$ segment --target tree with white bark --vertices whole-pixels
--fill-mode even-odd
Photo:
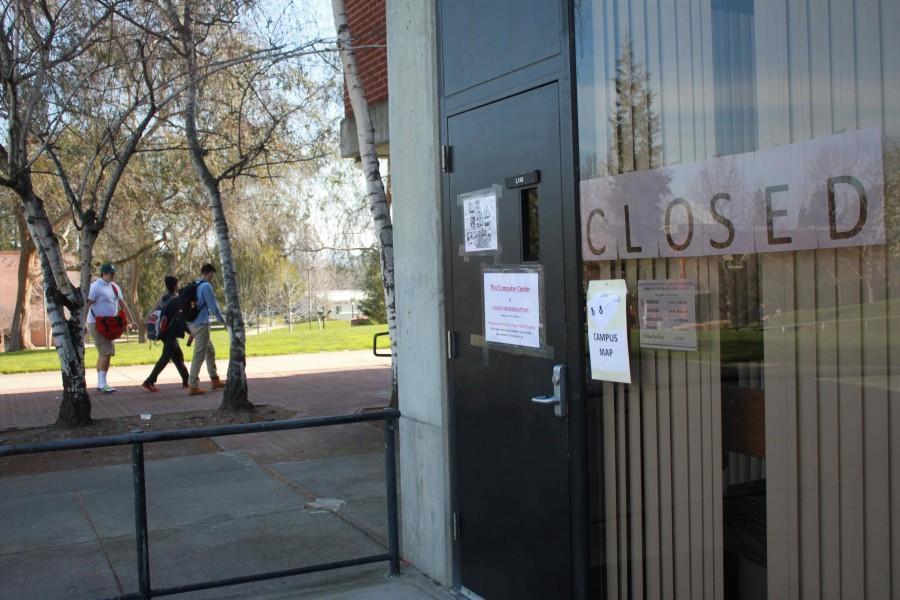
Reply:
[[[32,340],[32,327],[33,319],[43,319],[42,314],[31,309],[34,305],[42,303],[42,291],[39,263],[37,259],[37,252],[30,235],[21,203],[17,195],[0,186],[0,247],[5,250],[16,250],[18,254],[15,301],[10,314],[9,328],[4,340],[3,351],[10,352],[34,349],[36,346]],[[64,254],[72,240],[72,231],[71,215],[64,202],[57,202],[54,194],[52,178],[36,177],[35,184],[38,190],[38,195],[47,201],[46,208],[48,212],[53,230],[57,232]]]
[[[223,186],[242,177],[273,177],[282,166],[319,158],[316,140],[298,146],[291,126],[295,115],[304,108],[305,99],[315,94],[316,84],[308,80],[294,61],[301,56],[318,52],[318,40],[291,47],[274,43],[264,35],[258,35],[247,26],[255,3],[241,0],[193,1],[164,0],[158,7],[165,27],[156,32],[174,50],[185,71],[185,92],[181,105],[181,123],[194,170],[212,211],[224,283],[226,304],[225,315],[230,334],[230,351],[226,385],[220,410],[251,411],[254,406],[249,402],[245,366],[246,335],[230,231],[223,199]]]
[[[107,66],[97,62],[94,51],[120,37],[113,27],[114,3],[76,2],[50,3],[46,1],[11,0],[0,4],[0,112],[5,130],[5,143],[0,149],[0,185],[13,191],[19,198],[29,233],[37,249],[43,277],[44,297],[61,366],[63,391],[58,420],[61,425],[73,426],[90,422],[90,400],[85,382],[82,313],[84,302],[81,290],[69,281],[62,251],[42,197],[38,193],[34,179],[36,163],[45,158],[50,147],[72,123],[72,107],[81,92],[99,77]]]
[[[300,299],[304,293],[305,287],[301,273],[297,265],[284,257],[278,273],[278,282],[280,285],[279,296],[284,305],[289,332],[293,332],[294,307]]]
[[[80,235],[79,245],[81,278],[80,288],[88,289],[95,269],[93,254],[95,243],[108,221],[118,187],[130,163],[153,124],[162,123],[156,119],[160,109],[173,101],[177,94],[171,94],[160,102],[159,95],[168,84],[159,78],[160,66],[149,45],[146,34],[139,32],[139,36],[115,36],[115,41],[105,45],[116,48],[92,55],[103,66],[93,75],[94,82],[87,90],[76,90],[77,100],[68,108],[69,118],[62,134],[43,140]]]
[[[160,123],[159,112],[176,99],[181,91],[173,87],[166,50],[143,29],[123,16],[124,1],[70,0],[61,3],[12,1],[3,4],[3,30],[0,34],[0,69],[3,79],[2,109],[5,114],[9,144],[4,150],[6,180],[0,183],[20,196],[27,226],[41,261],[47,307],[62,368],[64,387],[58,422],[69,427],[90,422],[90,401],[84,383],[83,291],[90,285],[94,246],[107,221],[119,185],[145,137]],[[51,185],[53,195],[65,198],[80,236],[78,248],[81,265],[80,287],[74,288],[69,282],[59,245],[37,184]]]
[[[366,182],[367,199],[376,237],[380,251],[381,270],[392,356],[392,385],[391,406],[397,407],[398,388],[397,383],[397,325],[394,282],[393,235],[391,216],[380,168],[375,142],[374,127],[369,111],[362,80],[357,68],[352,35],[347,19],[344,0],[332,0],[332,7],[337,35],[337,43],[347,89],[356,125],[361,164]]]

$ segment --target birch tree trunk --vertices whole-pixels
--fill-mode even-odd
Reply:
[[[344,0],[331,0],[338,39],[338,48],[343,68],[345,80],[357,129],[357,136],[362,168],[366,179],[367,199],[374,226],[374,232],[380,248],[380,259],[392,358],[392,389],[390,405],[396,408],[398,404],[397,349],[397,327],[395,297],[392,221],[381,175],[374,137],[374,127],[370,116],[363,83],[357,69],[350,28],[347,22]]]
[[[68,427],[91,422],[91,405],[85,381],[83,335],[84,288],[75,286],[69,281],[62,251],[42,199],[35,192],[32,179],[35,161],[48,154],[60,166],[52,150],[68,120],[85,109],[83,91],[94,98],[103,69],[106,53],[88,51],[96,45],[118,39],[125,33],[121,28],[111,35],[109,27],[115,6],[102,3],[80,3],[76,6],[31,2],[13,2],[6,5],[0,30],[0,81],[4,101],[2,125],[5,134],[0,145],[0,184],[18,194],[29,233],[39,256],[47,314],[61,366],[63,393],[57,423]],[[107,185],[106,207],[120,176],[146,126],[146,121],[131,135],[123,150],[113,139],[111,151],[117,162]],[[142,45],[140,85],[150,81]],[[127,94],[118,88],[113,91],[116,106]],[[129,108],[121,118],[130,120],[132,112]],[[63,184],[67,197],[73,191]],[[80,76],[87,76],[91,81],[79,81]],[[134,97],[142,104],[143,94]],[[33,142],[35,154],[29,152]]]
[[[5,346],[5,351],[16,351],[35,348],[31,338],[30,323],[30,310],[33,281],[31,271],[36,249],[29,233],[27,224],[21,207],[17,207],[16,214],[19,242],[19,261],[17,275],[17,290],[10,335]]]
[[[14,191],[20,198],[24,219],[40,260],[46,311],[61,367],[63,391],[56,425],[74,427],[91,423],[91,404],[85,380],[84,354],[83,315],[84,300],[81,288],[77,288],[69,281],[63,254],[43,201],[34,191],[30,168],[27,163],[27,130],[16,107],[16,89],[7,81],[3,83],[8,105],[14,107],[7,115],[7,134],[9,146],[2,161],[4,170],[11,175],[3,184]]]
[[[63,389],[63,395],[59,410],[57,424],[70,427],[91,423],[91,404],[86,385],[84,363],[84,348],[82,322],[83,300],[81,290],[73,287],[68,278],[62,252],[53,231],[43,202],[32,190],[29,182],[22,182],[16,190],[20,196],[29,231],[38,250],[43,278],[43,287],[48,317],[61,366]]]
[[[200,143],[197,127],[198,76],[195,49],[185,26],[183,34],[188,38],[184,40],[187,51],[190,82],[186,91],[184,117],[187,142],[192,164],[205,193],[213,216],[223,274],[226,303],[225,311],[226,323],[229,327],[230,350],[226,384],[220,410],[239,411],[251,411],[254,407],[249,401],[245,367],[246,363],[246,333],[241,311],[237,280],[228,224],[222,202],[219,180],[213,176],[204,159],[204,151]]]

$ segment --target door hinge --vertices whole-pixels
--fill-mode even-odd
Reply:
[[[451,330],[447,330],[447,356],[448,360],[455,358],[456,354],[456,337],[455,332]]]
[[[460,541],[460,516],[458,512],[454,512],[452,515],[452,533],[453,541]]]
[[[441,146],[441,169],[443,173],[450,173],[452,170],[452,150],[451,146],[445,144]]]

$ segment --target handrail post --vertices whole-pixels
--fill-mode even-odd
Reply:
[[[395,441],[396,417],[390,416],[385,418],[384,426],[385,446],[385,470],[387,491],[388,533],[390,561],[390,576],[396,576],[400,574],[400,560],[398,514],[397,475],[396,470],[396,456]]]
[[[145,474],[144,461],[143,443],[132,443],[132,466],[134,501],[135,531],[136,535],[139,584],[139,592],[142,599],[151,599],[151,590],[149,556],[149,545],[147,521]]]

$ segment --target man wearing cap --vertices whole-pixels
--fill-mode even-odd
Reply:
[[[168,274],[164,279],[166,291],[159,300],[154,310],[160,310],[168,319],[168,326],[166,331],[159,336],[163,346],[162,352],[160,357],[147,379],[143,382],[142,387],[151,392],[158,392],[156,385],[157,378],[170,361],[175,365],[182,380],[182,387],[187,388],[188,384],[189,374],[184,362],[183,353],[177,340],[185,335],[185,325],[182,320],[166,314],[168,303],[178,297],[178,279]],[[174,310],[169,306],[170,311]]]
[[[100,277],[91,284],[85,309],[87,314],[86,321],[87,328],[93,338],[98,354],[98,358],[96,366],[98,374],[97,390],[104,393],[112,393],[116,389],[108,385],[107,376],[111,361],[111,357],[115,355],[115,346],[113,341],[106,338],[99,333],[96,326],[96,317],[112,317],[117,315],[120,310],[127,310],[120,287],[113,282],[117,271],[112,264],[106,263],[100,267]]]

